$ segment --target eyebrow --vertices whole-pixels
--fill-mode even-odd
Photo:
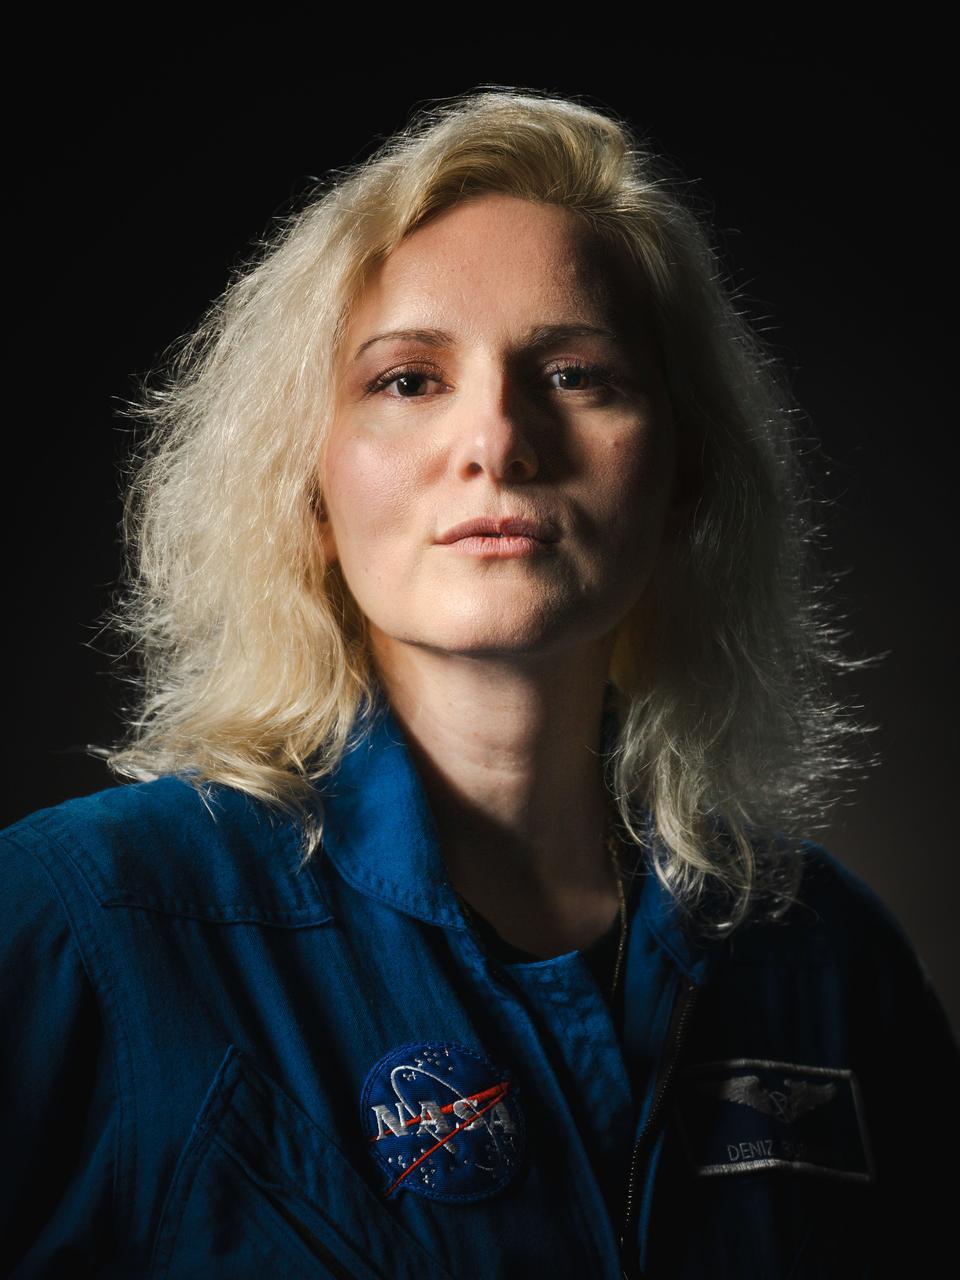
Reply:
[[[621,335],[606,327],[578,323],[535,325],[527,333],[523,344],[529,349],[538,349],[553,343],[579,337],[601,337],[617,341]],[[443,330],[431,328],[425,329],[413,328],[392,330],[372,337],[360,345],[354,354],[353,361],[357,360],[365,351],[376,343],[392,340],[415,341],[434,347],[452,346],[455,342],[453,336]]]

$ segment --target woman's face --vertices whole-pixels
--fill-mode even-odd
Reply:
[[[661,546],[674,489],[676,445],[670,404],[645,322],[636,274],[586,233],[568,210],[500,195],[483,195],[460,203],[415,231],[380,265],[353,309],[339,356],[337,404],[324,454],[321,481],[327,518],[319,526],[327,560],[338,559],[346,582],[369,623],[375,654],[398,644],[469,655],[544,654],[609,636],[647,586]],[[483,521],[480,533],[461,525]]]

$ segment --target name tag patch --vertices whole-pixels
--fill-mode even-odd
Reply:
[[[488,1198],[501,1190],[518,1171],[525,1146],[524,1119],[517,1099],[518,1087],[511,1073],[476,1050],[454,1043],[414,1043],[391,1050],[375,1064],[365,1080],[361,1100],[362,1124],[373,1157],[387,1175],[385,1198],[405,1189],[439,1201],[462,1202]]]
[[[755,1059],[740,1059],[689,1066],[678,1076],[676,1100],[677,1126],[690,1164],[699,1175],[712,1176],[781,1168],[864,1182],[873,1181],[873,1163],[864,1122],[858,1082],[853,1071]]]

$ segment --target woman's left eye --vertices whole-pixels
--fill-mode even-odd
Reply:
[[[593,390],[610,385],[614,379],[613,369],[598,365],[573,363],[554,367],[548,371],[548,378],[560,378],[559,384],[555,384],[557,390],[578,391]]]

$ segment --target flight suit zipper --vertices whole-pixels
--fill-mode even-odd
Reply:
[[[644,1280],[638,1257],[635,1227],[637,1210],[637,1183],[643,1154],[656,1136],[657,1126],[671,1084],[691,1015],[699,990],[696,984],[688,979],[677,997],[667,1035],[667,1046],[655,1088],[651,1108],[633,1149],[630,1165],[623,1227],[620,1237],[621,1272],[624,1280]]]

